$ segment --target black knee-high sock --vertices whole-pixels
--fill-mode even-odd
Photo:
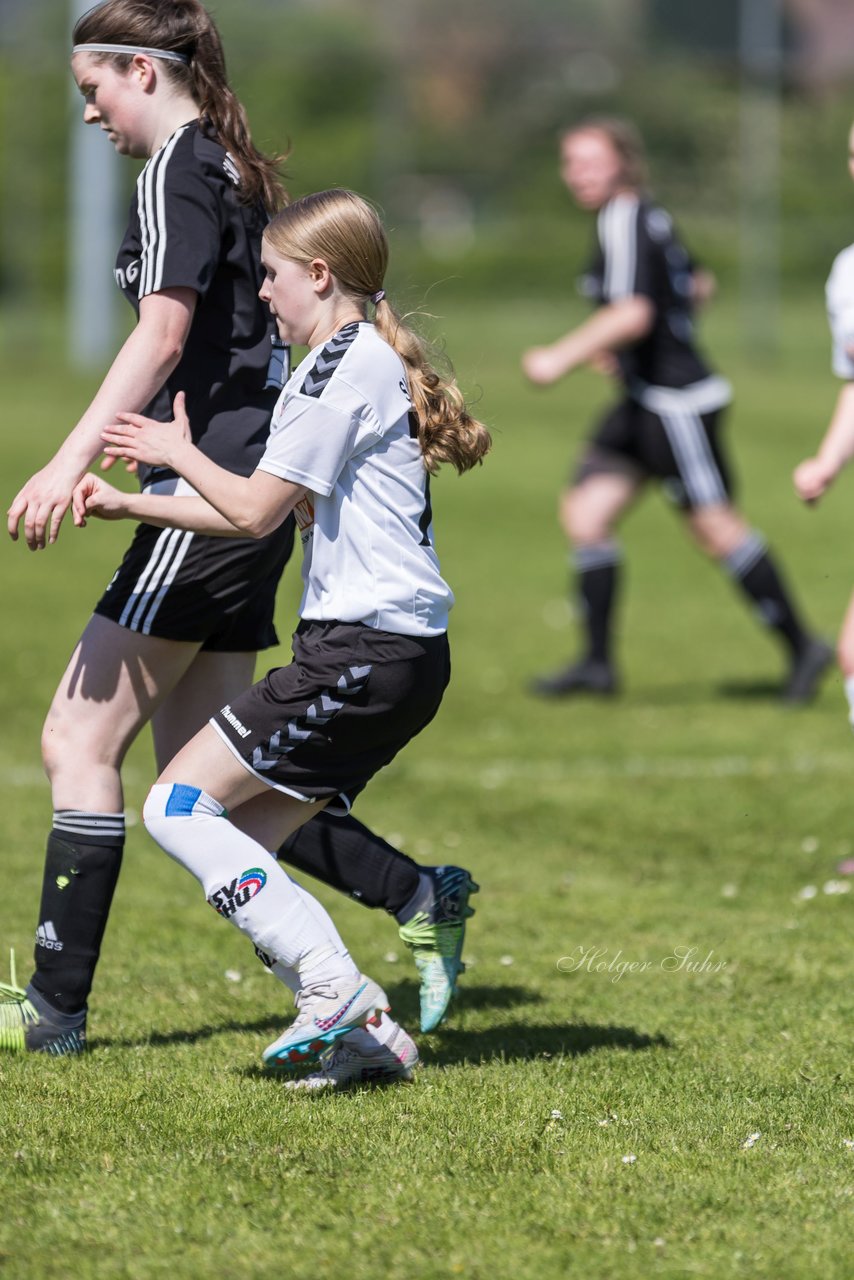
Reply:
[[[753,531],[723,562],[726,569],[753,603],[760,618],[765,625],[775,630],[794,656],[800,653],[810,638],[802,623],[783,579],[763,539]]]
[[[593,662],[610,663],[613,606],[618,589],[622,556],[619,544],[613,541],[606,541],[598,544],[578,547],[573,554],[573,562],[577,577],[577,584],[587,641],[587,658]]]
[[[48,838],[39,918],[34,956],[36,966],[31,985],[55,1008],[65,1013],[76,1013],[84,1008],[90,991],[121,863],[124,843],[124,814],[102,814],[65,810],[54,813],[54,826]]]
[[[334,817],[322,811],[292,834],[276,853],[281,860],[372,908],[380,907],[395,914],[413,897],[419,886],[419,867],[413,860],[393,847],[352,816]]]

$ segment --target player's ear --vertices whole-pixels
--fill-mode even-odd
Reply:
[[[315,258],[311,262],[308,269],[310,278],[315,288],[316,292],[321,293],[330,287],[333,279],[331,271],[327,262],[323,259],[319,258]]]
[[[133,59],[128,70],[133,75],[144,90],[149,91],[153,88],[156,82],[156,72],[153,60],[147,55],[136,54]]]

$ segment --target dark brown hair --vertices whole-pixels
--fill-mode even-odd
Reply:
[[[158,63],[158,72],[187,91],[198,105],[203,128],[229,151],[241,176],[240,199],[247,204],[260,200],[271,214],[287,201],[278,172],[282,157],[268,157],[257,150],[252,141],[245,110],[228,83],[221,39],[211,16],[198,0],[107,0],[81,16],[73,31],[73,44],[104,43],[145,47],[184,54],[189,64],[163,60]],[[128,68],[134,55],[92,53],[93,58],[110,61],[119,68]]]
[[[287,259],[307,265],[314,259],[323,259],[341,289],[363,307],[382,289],[388,258],[388,242],[380,217],[368,201],[350,190],[333,189],[304,197],[283,209],[265,229],[265,238],[276,253]],[[385,297],[376,304],[375,324],[378,332],[403,360],[414,411],[418,424],[418,438],[428,472],[435,473],[443,463],[451,463],[460,474],[480,462],[492,446],[488,429],[469,414],[454,376],[441,376],[431,363],[426,345],[400,318]]]

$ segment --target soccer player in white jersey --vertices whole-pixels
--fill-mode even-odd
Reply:
[[[832,338],[832,366],[834,374],[843,380],[832,417],[816,454],[800,463],[794,471],[794,483],[797,494],[807,503],[816,503],[825,493],[842,469],[854,456],[854,244],[839,253],[833,263],[826,287],[827,314]],[[837,657],[843,677],[851,724],[854,728],[854,596],[851,596],[837,642]],[[848,164],[850,176],[854,179],[854,126],[848,139]]]
[[[120,154],[145,159],[116,261],[116,281],[138,318],[91,404],[51,461],[26,483],[10,507],[8,528],[14,539],[21,524],[31,550],[55,541],[75,485],[101,450],[100,430],[124,407],[168,421],[176,392],[185,392],[196,442],[205,455],[240,477],[251,473],[264,451],[274,405],[283,383],[284,348],[259,298],[261,237],[269,217],[286,201],[274,161],[254,148],[243,108],[228,84],[219,33],[200,0],[108,0],[85,14],[75,26],[72,71],[84,98],[84,122],[102,129]],[[54,796],[35,946],[35,970],[26,990],[0,985],[0,1050],[70,1055],[85,1047],[88,1001],[122,858],[125,834],[120,767],[130,743],[151,719],[158,763],[165,764],[198,726],[253,678],[256,652],[277,643],[273,622],[275,590],[293,543],[293,518],[262,539],[239,542],[142,524],[82,635],[49,710],[42,753]],[[282,858],[368,905],[393,912],[421,973],[421,1029],[434,1028],[447,1009],[459,971],[471,878],[461,867],[421,868],[355,820],[321,816],[295,833],[281,850]],[[181,484],[169,468],[141,466],[139,478],[148,493],[169,493]]]
[[[330,927],[321,928],[264,842],[247,836],[226,814],[253,813],[255,831],[267,820],[272,831],[298,827],[321,806],[346,813],[369,779],[434,717],[450,675],[446,617],[454,599],[441,574],[433,537],[429,476],[445,461],[462,473],[481,461],[491,444],[487,430],[467,413],[456,383],[433,370],[422,345],[386,301],[383,286],[389,248],[374,208],[355,193],[335,190],[306,197],[278,213],[264,233],[262,260],[267,273],[261,292],[284,340],[310,349],[281,392],[266,450],[250,477],[235,477],[196,448],[180,396],[172,425],[125,413],[103,435],[109,454],[143,464],[171,467],[198,496],[123,495],[92,474],[75,491],[74,512],[78,524],[92,514],[245,539],[269,536],[293,510],[304,544],[304,588],[292,662],[229,701],[161,773],[144,806],[145,826],[165,850],[198,878],[211,905],[240,928],[278,969],[295,971],[299,984],[297,1020],[263,1055],[266,1062],[290,1067],[343,1037],[303,1087],[348,1083],[366,1073],[395,1078],[400,1072],[378,1070],[357,1028],[382,1005],[382,993],[361,975]]]
[[[791,703],[809,700],[832,659],[832,648],[807,630],[763,538],[733,505],[731,479],[721,437],[721,415],[730,398],[729,384],[712,373],[694,345],[693,305],[714,287],[710,276],[695,270],[666,212],[646,196],[643,151],[639,136],[628,121],[592,118],[566,131],[560,139],[561,177],[578,205],[597,214],[597,251],[581,287],[597,306],[593,317],[552,344],[526,351],[522,370],[534,384],[549,385],[583,364],[594,364],[616,374],[622,397],[598,425],[563,496],[560,518],[571,547],[587,644],[581,659],[533,683],[535,693],[554,698],[582,692],[610,695],[619,687],[612,633],[622,554],[614,531],[649,479],[658,480],[685,518],[685,526],[702,551],[717,561],[741,588],[761,619],[780,639],[790,663],[782,696]]]

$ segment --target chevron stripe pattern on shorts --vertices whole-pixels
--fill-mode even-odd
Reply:
[[[321,692],[320,696],[308,706],[302,715],[291,718],[285,726],[273,734],[267,743],[257,746],[253,753],[251,763],[254,770],[261,771],[273,769],[280,759],[311,738],[316,729],[326,725],[342,708],[365,688],[372,670],[371,665],[349,667],[339,678],[335,686]]]
[[[348,349],[358,334],[358,323],[354,322],[343,328],[324,345],[314,364],[306,376],[301,389],[303,394],[319,399]]]

